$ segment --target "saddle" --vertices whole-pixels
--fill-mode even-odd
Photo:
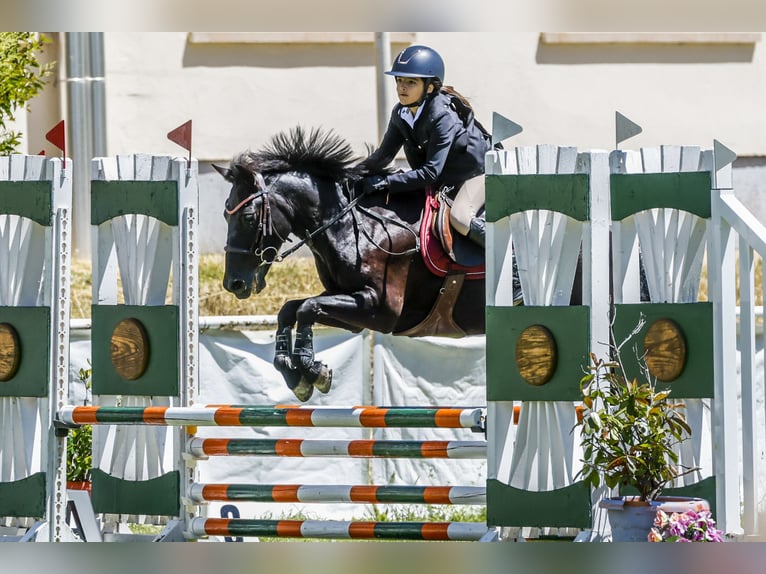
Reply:
[[[420,246],[421,254],[427,267],[434,275],[445,278],[440,294],[426,319],[419,324],[406,330],[394,334],[404,336],[442,336],[461,337],[466,334],[452,319],[452,312],[465,280],[476,280],[485,278],[484,250],[458,233],[452,234],[449,224],[449,206],[445,200],[442,205],[436,192],[428,188],[420,228]],[[444,243],[450,241],[452,257],[445,248]],[[449,234],[450,240],[444,237],[445,233]]]
[[[447,193],[427,190],[420,232],[421,253],[427,266],[431,272],[438,276],[443,277],[448,274],[459,273],[464,273],[467,279],[484,279],[485,273],[485,254],[482,248],[466,237],[453,231],[450,222],[450,211],[453,199]]]

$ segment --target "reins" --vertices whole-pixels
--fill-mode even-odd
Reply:
[[[414,236],[415,240],[415,247],[399,253],[389,251],[380,245],[372,238],[364,227],[360,225],[360,228],[365,236],[374,246],[388,255],[397,256],[402,256],[417,253],[420,251],[420,236],[408,226],[405,225],[399,221],[384,215],[375,214],[366,208],[359,206],[357,209],[361,211],[371,218],[376,220],[385,228],[385,220],[406,230]]]
[[[331,219],[310,233],[293,246],[279,254],[274,260],[276,262],[281,262],[286,257],[290,255],[309,242],[317,235],[323,232],[338,221],[347,213],[354,208],[362,196],[356,196],[346,206]]]
[[[385,220],[409,231],[415,238],[416,243],[415,247],[399,253],[389,251],[377,244],[364,227],[360,225],[360,229],[367,239],[377,248],[392,256],[402,256],[417,253],[420,248],[420,242],[419,235],[408,226],[392,218],[382,215],[375,214],[367,209],[357,205],[363,196],[353,196],[347,179],[345,180],[346,188],[351,201],[333,217],[289,248],[276,255],[269,261],[263,260],[261,265],[281,262],[315,237],[329,228],[340,220],[346,214],[356,208],[377,221],[385,228]],[[264,198],[258,216],[258,232],[250,249],[233,247],[226,245],[223,251],[244,254],[252,254],[263,258],[263,250],[257,250],[256,243],[262,243],[263,237],[270,235],[274,232],[272,223],[269,191],[262,174],[255,172],[254,177],[257,191],[245,198],[232,208],[224,208],[227,215],[234,215],[244,207],[260,197]]]

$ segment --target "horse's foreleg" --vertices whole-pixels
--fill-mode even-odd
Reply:
[[[297,329],[293,356],[298,368],[303,375],[301,383],[305,382],[311,387],[316,387],[320,392],[325,393],[329,392],[332,381],[332,370],[320,362],[314,360],[313,339],[313,332],[311,324],[299,325]]]
[[[305,402],[310,398],[313,392],[313,385],[306,380],[293,357],[292,328],[296,320],[296,313],[303,300],[294,300],[286,303],[280,310],[278,317],[278,326],[275,343],[275,354],[273,362],[274,366],[282,375],[288,387],[300,401]]]
[[[377,326],[370,322],[370,316],[377,307],[377,296],[373,290],[364,290],[351,294],[323,295],[306,299],[299,307],[296,314],[297,326],[293,356],[293,360],[305,379],[323,393],[329,392],[332,380],[332,370],[319,361],[315,361],[312,325],[316,323],[342,327],[354,331]]]
[[[309,399],[313,391],[313,386],[303,378],[302,373],[294,363],[292,355],[292,330],[289,326],[279,328],[276,335],[275,354],[273,362],[274,366],[282,375],[286,382],[289,389],[293,391],[297,398],[303,402]]]

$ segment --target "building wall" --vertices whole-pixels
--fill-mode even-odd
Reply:
[[[446,80],[471,99],[481,120],[490,125],[492,112],[498,112],[525,126],[514,144],[557,143],[588,149],[611,149],[614,145],[614,113],[616,109],[644,127],[644,133],[626,143],[627,147],[676,143],[709,146],[715,137],[742,156],[766,155],[766,116],[761,107],[766,98],[766,67],[763,42],[759,34],[719,35],[685,35],[686,44],[647,42],[599,44],[605,35],[543,35],[536,33],[435,33],[413,34],[414,39],[438,50],[446,61]],[[218,160],[263,143],[272,133],[296,125],[333,127],[362,152],[365,142],[377,141],[373,33],[367,33],[367,43],[254,43],[265,34],[242,35],[244,43],[224,43],[239,38],[232,34],[207,35],[180,33],[107,33],[105,37],[108,116],[108,143],[111,154],[141,149],[174,152],[175,148],[165,141],[165,132],[190,118],[194,121],[194,153],[200,160]],[[328,36],[295,34],[277,37],[313,40]],[[640,39],[676,39],[654,34]],[[712,40],[742,41],[746,43],[716,43]],[[636,36],[618,35],[614,38],[628,40]],[[404,44],[393,46],[394,55]]]

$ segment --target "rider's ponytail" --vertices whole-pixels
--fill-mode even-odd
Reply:
[[[444,86],[437,78],[432,79],[432,83],[434,86],[434,93],[440,92],[450,96],[457,99],[466,107],[472,111],[473,109],[470,103],[466,97],[461,94],[451,86]]]

